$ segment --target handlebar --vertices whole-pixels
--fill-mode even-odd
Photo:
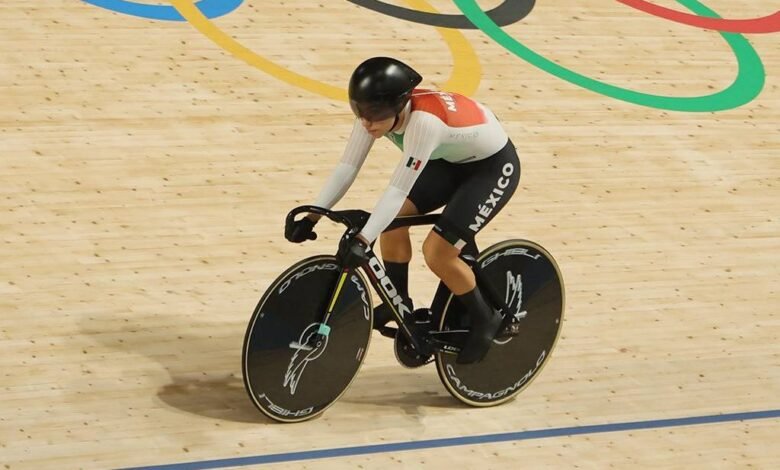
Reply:
[[[317,214],[325,217],[337,223],[344,225],[350,230],[358,230],[362,228],[370,217],[370,213],[362,210],[349,210],[335,211],[312,205],[303,205],[295,208],[289,212],[286,218],[286,224],[289,225],[293,223],[296,216],[303,213]],[[385,230],[387,231],[402,227],[435,224],[441,214],[437,213],[435,214],[404,216],[398,217],[393,220]]]
[[[311,205],[307,205],[297,207],[290,211],[286,218],[286,225],[292,224],[296,216],[303,213],[308,213],[320,215],[328,218],[333,221],[344,225],[349,229],[357,229],[363,226],[370,216],[368,212],[360,210],[351,210],[335,211]]]

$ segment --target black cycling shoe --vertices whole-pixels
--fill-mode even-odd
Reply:
[[[374,309],[374,316],[373,329],[377,330],[381,330],[388,323],[395,320],[395,317],[390,308],[386,304],[382,303]]]
[[[374,318],[373,329],[380,331],[390,322],[395,322],[397,321],[395,316],[391,309],[384,303],[382,303],[374,309]],[[409,298],[405,298],[404,302],[413,309],[413,301]]]
[[[493,340],[498,332],[502,323],[502,316],[491,309],[488,311],[481,311],[476,314],[472,313],[471,318],[472,325],[465,342],[464,346],[457,356],[456,364],[470,364],[481,361],[487,353]]]

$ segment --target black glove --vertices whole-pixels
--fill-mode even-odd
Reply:
[[[337,256],[343,267],[352,270],[366,263],[370,258],[370,247],[362,240],[356,236],[342,241],[340,244]]]
[[[300,220],[294,221],[290,224],[286,224],[285,229],[285,238],[289,241],[295,243],[300,243],[307,240],[316,240],[317,234],[312,230],[316,222],[306,216]]]

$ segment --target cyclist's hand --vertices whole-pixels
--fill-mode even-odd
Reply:
[[[343,267],[349,269],[354,269],[366,263],[370,257],[370,249],[365,240],[358,236],[352,238],[342,242],[339,247],[337,256]]]
[[[285,225],[285,238],[289,241],[295,243],[300,243],[309,240],[316,240],[317,234],[312,230],[316,222],[308,217],[305,217],[301,219]]]

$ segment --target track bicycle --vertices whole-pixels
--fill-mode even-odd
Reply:
[[[493,245],[476,255],[462,252],[460,256],[473,270],[485,298],[503,317],[501,328],[483,361],[472,364],[457,364],[456,359],[469,331],[469,316],[464,307],[441,282],[429,308],[413,309],[397,292],[376,255],[370,249],[368,261],[358,270],[343,269],[336,255],[318,255],[301,260],[282,273],[265,292],[253,312],[244,338],[242,369],[245,387],[254,405],[267,416],[280,422],[299,422],[319,416],[349,388],[365,358],[372,334],[374,309],[368,287],[369,283],[395,318],[399,328],[381,327],[381,335],[393,337],[396,359],[407,368],[419,367],[434,361],[440,379],[450,394],[468,405],[479,407],[494,406],[510,400],[526,388],[548,362],[561,330],[565,303],[564,286],[559,268],[550,254],[536,243],[523,240],[507,240]],[[313,206],[300,206],[287,215],[288,224],[299,214],[310,213],[321,215],[347,227],[340,241],[345,244],[360,231],[370,214],[359,210],[332,211]],[[402,227],[434,224],[440,214],[397,217],[386,230]]]

